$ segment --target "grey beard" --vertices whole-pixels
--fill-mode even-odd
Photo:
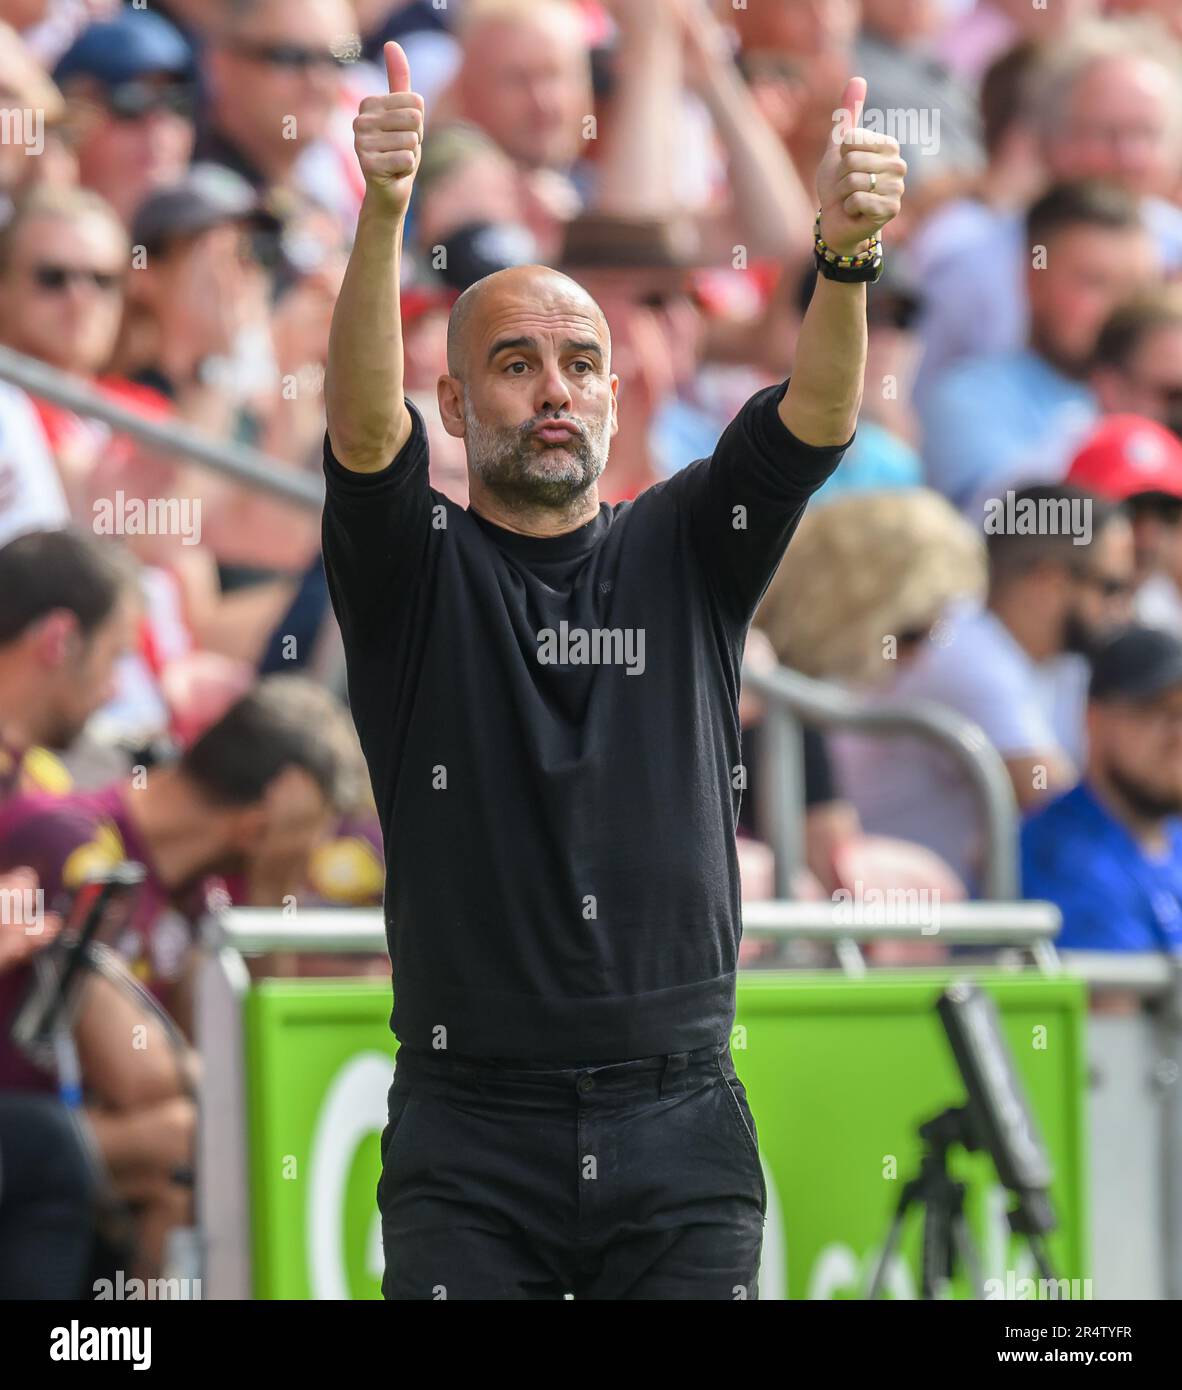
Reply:
[[[545,420],[571,417],[539,415],[518,427],[501,429],[487,426],[473,413],[465,390],[464,407],[467,457],[472,472],[507,505],[516,510],[565,507],[581,495],[601,476],[606,465],[609,441],[606,421],[593,426],[578,420],[582,434],[572,435],[559,468],[554,466],[555,448],[541,445],[531,437],[532,431]],[[542,458],[548,456],[548,466],[543,471]]]

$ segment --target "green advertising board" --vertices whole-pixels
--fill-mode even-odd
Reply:
[[[740,977],[733,1055],[756,1119],[769,1196],[760,1294],[762,1298],[858,1298],[884,1239],[903,1184],[916,1173],[922,1150],[916,1127],[946,1107],[963,1102],[963,1089],[933,1005],[951,973],[926,971],[853,978],[817,973],[744,972]],[[259,1298],[373,1298],[379,1296],[383,1252],[375,1200],[382,1129],[396,1043],[388,1031],[389,989],[373,980],[267,980],[252,987],[245,1004],[253,1288]],[[1052,1160],[1059,1230],[1050,1240],[1051,1262],[1074,1296],[1087,1296],[1087,1232],[1085,988],[1075,980],[979,969],[971,974],[997,1001],[1004,1031]],[[989,1297],[1033,1297],[1033,1260],[1005,1224],[1006,1199],[986,1155],[956,1153],[951,1169],[968,1184],[967,1212],[978,1244]],[[918,1292],[919,1216],[912,1217],[887,1276],[887,1296],[909,1298]]]

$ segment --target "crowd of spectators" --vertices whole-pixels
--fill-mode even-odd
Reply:
[[[869,290],[870,358],[859,431],[839,471],[815,498],[755,621],[749,662],[781,662],[880,702],[934,701],[975,722],[1002,760],[1021,817],[1023,890],[1062,907],[1063,944],[1105,950],[1182,950],[1182,339],[1182,0],[484,0],[0,0],[0,357],[65,372],[105,404],[261,452],[291,480],[320,476],[328,327],[364,191],[351,141],[358,101],[384,89],[382,43],[400,40],[429,118],[406,234],[402,299],[407,392],[428,421],[433,487],[466,503],[463,443],[442,430],[435,404],[450,306],[467,285],[502,266],[541,260],[581,280],[605,309],[620,386],[619,422],[600,496],[615,506],[711,451],[729,418],[754,391],[787,377],[813,282],[813,177],[851,73],[869,79],[864,125],[898,137],[909,165],[904,215],[887,230],[884,279]],[[0,379],[0,906],[39,890],[62,913],[88,877],[127,858],[146,866],[137,905],[78,998],[73,1033],[85,1126],[63,1119],[61,1074],[8,1037],[56,923],[32,935],[0,914],[0,1142],[19,1132],[0,1173],[0,1293],[87,1288],[96,1257],[77,1212],[96,1206],[107,1257],[158,1272],[172,1231],[191,1222],[197,1057],[192,1039],[192,971],[201,920],[216,904],[380,904],[383,860],[371,794],[347,712],[340,651],[320,562],[318,513],[11,381]],[[931,743],[809,731],[805,747],[807,864],[793,891],[820,898],[866,880],[980,895],[988,850],[981,810],[963,767]],[[739,838],[745,896],[773,894],[767,827],[747,795]],[[46,1251],[36,1286],[18,1256],[34,1231]],[[125,1029],[138,1023],[166,1041],[128,1052]],[[754,749],[762,711],[749,699],[741,711]]]

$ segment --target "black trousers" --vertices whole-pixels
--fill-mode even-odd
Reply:
[[[747,1096],[725,1044],[693,1053],[579,1067],[493,1063],[404,1047],[400,1048],[381,1142],[382,1170],[378,1188],[385,1256],[384,1298],[394,1300],[481,1299],[754,1299],[767,1198]]]

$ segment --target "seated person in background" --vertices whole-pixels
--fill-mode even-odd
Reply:
[[[1064,923],[1056,944],[1066,948],[1112,951],[1182,951],[1182,719],[1182,638],[1157,630],[1133,626],[1119,635],[1095,657],[1088,704],[1089,755],[1084,781],[1031,817],[1021,833],[1023,890],[1028,899],[1048,899],[1060,907]]]
[[[69,775],[49,750],[64,751],[76,740],[90,717],[113,694],[115,665],[125,638],[132,577],[116,552],[72,531],[31,532],[0,548],[0,762],[0,806],[19,793],[64,791],[69,786]]]
[[[155,768],[95,791],[60,797],[15,797],[0,812],[0,866],[30,866],[38,875],[51,909],[96,871],[130,858],[144,864],[148,873],[125,936],[112,944],[135,975],[190,1033],[189,996],[195,922],[212,905],[213,875],[243,873],[247,902],[277,906],[305,884],[311,852],[336,814],[354,801],[352,730],[343,708],[320,688],[293,676],[269,678],[235,704],[184,752],[176,766]],[[128,1049],[129,1028],[146,1017],[144,1006],[106,976],[91,975],[81,994],[76,1039],[87,1103],[85,1113],[118,1193],[139,1210],[141,1253],[148,1269],[160,1261],[167,1229],[190,1220],[191,1191],[174,1176],[192,1162],[193,1058],[162,1039],[158,1047]],[[53,1092],[55,1080],[12,1046],[7,1031],[29,980],[28,965],[0,975],[0,1090]]]
[[[986,607],[964,604],[950,610],[883,692],[894,702],[935,701],[976,722],[1005,763],[1019,808],[1026,808],[1074,783],[1087,668],[1082,656],[1129,619],[1133,582],[1133,545],[1130,525],[1120,511],[1074,489],[1039,487],[1016,493],[1013,524],[986,536],[990,575]],[[898,835],[934,850],[971,887],[979,881],[984,829],[977,798],[958,761],[934,743],[908,736],[876,739],[850,735],[835,742],[842,784],[869,832]],[[1029,535],[1016,524],[1025,504],[1089,504],[1075,519],[1090,518],[1090,533],[1050,527],[1049,513]]]
[[[310,856],[340,812],[355,803],[356,743],[343,706],[317,685],[295,676],[271,676],[236,702],[185,750],[174,765],[135,770],[131,776],[95,790],[58,797],[16,796],[0,810],[0,867],[30,866],[38,873],[50,908],[94,873],[128,859],[144,863],[148,874],[125,939],[113,944],[135,974],[171,1011],[182,1004],[194,930],[219,877],[242,876],[244,899],[255,905],[279,905],[305,887]]]
[[[96,1175],[87,1142],[69,1108],[52,1096],[0,1092],[0,1301],[15,1299],[75,1299],[85,1296],[84,1284],[91,1253]],[[0,911],[0,977],[50,944],[61,928],[58,921],[44,920],[39,931],[30,931],[25,914]],[[36,891],[36,878],[28,872],[0,876],[0,900],[8,902]]]
[[[137,204],[154,187],[178,177],[188,163],[193,150],[195,92],[192,48],[168,20],[141,5],[123,7],[87,26],[60,59],[53,73],[67,101],[70,133],[78,161],[79,182],[106,198],[125,222],[129,222]]]
[[[1134,600],[1135,618],[1141,623],[1182,633],[1182,596],[1177,587],[1176,574],[1182,553],[1182,440],[1162,424],[1133,414],[1108,415],[1075,457],[1068,475],[1068,483],[1123,507],[1133,529],[1137,591]]]
[[[1117,187],[1093,181],[1057,185],[1033,205],[1025,222],[1030,250],[1025,270],[1030,309],[1028,338],[1022,349],[968,359],[949,370],[919,401],[926,481],[975,519],[981,516],[978,500],[983,491],[1034,481],[1058,481],[1064,476],[1074,448],[1096,419],[1096,403],[1086,381],[1100,329],[1114,307],[1154,280],[1158,263],[1136,199]]]

